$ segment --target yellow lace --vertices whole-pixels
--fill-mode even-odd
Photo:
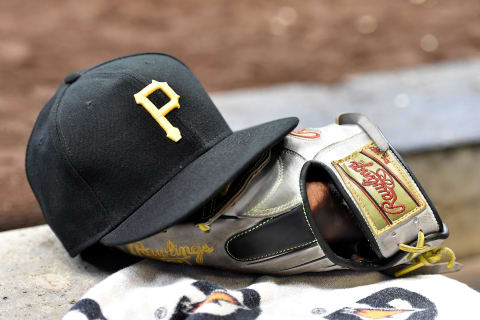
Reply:
[[[453,250],[447,247],[439,248],[432,248],[428,245],[424,245],[424,233],[420,230],[418,234],[417,244],[415,247],[403,244],[398,245],[399,249],[410,254],[407,258],[413,263],[407,267],[406,267],[395,273],[395,277],[399,277],[427,265],[435,264],[442,260],[443,256],[448,256],[449,260],[447,266],[448,269],[454,268],[453,267],[456,259]]]
[[[201,223],[202,224],[197,224],[196,227],[197,227],[204,232],[206,232],[210,231],[211,227],[205,224]]]

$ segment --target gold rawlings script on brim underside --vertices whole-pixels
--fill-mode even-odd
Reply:
[[[213,247],[209,247],[205,242],[200,245],[186,246],[178,247],[173,241],[167,240],[165,248],[151,248],[145,247],[141,241],[130,244],[128,244],[128,248],[131,254],[141,257],[146,257],[167,262],[180,263],[185,263],[191,265],[191,257],[195,255],[195,262],[198,264],[203,264],[204,260],[204,255],[212,253],[215,249]]]

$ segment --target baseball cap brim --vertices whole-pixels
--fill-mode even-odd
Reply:
[[[242,130],[234,132],[223,140],[218,143],[182,170],[135,211],[129,217],[103,237],[100,242],[105,245],[120,245],[140,240],[150,236],[186,219],[199,208],[206,201],[219,191],[246,169],[264,152],[276,144],[298,125],[298,118],[292,117],[277,120]]]

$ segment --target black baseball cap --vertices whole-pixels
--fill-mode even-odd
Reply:
[[[298,118],[284,118],[236,132],[231,130],[198,80],[182,62],[166,54],[148,53],[118,58],[67,76],[54,95],[46,104],[39,115],[28,143],[26,159],[27,176],[47,222],[72,257],[97,242],[107,245],[118,245],[140,240],[188,218],[204,203],[251,165],[260,155],[277,143],[298,124]]]

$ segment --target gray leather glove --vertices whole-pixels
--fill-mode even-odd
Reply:
[[[448,231],[426,194],[397,152],[391,147],[378,129],[364,116],[357,114],[341,114],[336,123],[317,129],[304,129],[290,133],[282,142],[260,158],[254,166],[230,184],[224,191],[208,201],[195,216],[195,220],[175,225],[149,238],[119,247],[124,251],[139,256],[170,262],[204,265],[245,272],[256,272],[274,274],[292,274],[340,269],[369,270],[388,270],[397,275],[424,270],[429,273],[452,271],[459,268],[452,251],[447,248],[440,248],[441,242],[448,237]],[[321,205],[309,205],[316,202],[308,198],[307,186],[310,182],[325,185],[325,200],[316,201]],[[440,263],[443,258],[448,258],[448,263]]]

